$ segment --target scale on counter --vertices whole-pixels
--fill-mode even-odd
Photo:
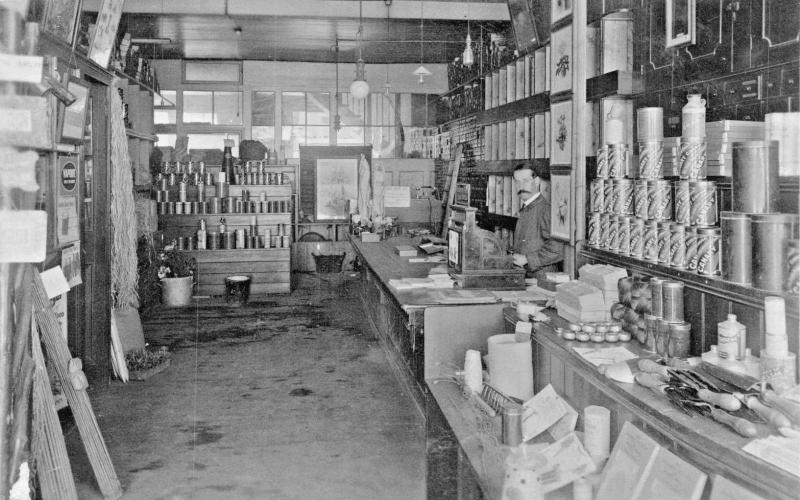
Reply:
[[[512,257],[505,250],[502,241],[493,233],[478,227],[475,220],[476,208],[468,206],[455,204],[450,206],[451,216],[448,222],[447,238],[448,246],[448,272],[457,281],[459,288],[478,288],[498,290],[525,290],[525,270],[514,266]]]

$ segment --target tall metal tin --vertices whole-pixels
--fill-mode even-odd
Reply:
[[[663,172],[663,152],[664,150],[663,141],[639,142],[639,179],[656,180],[662,178]]]
[[[635,216],[644,219],[648,219],[648,191],[647,180],[641,179],[635,181],[634,196],[635,207],[634,212]]]
[[[669,254],[671,234],[670,222],[666,221],[659,221],[657,224],[657,241],[658,255],[657,259],[658,263],[668,265],[670,261],[670,252]]]
[[[598,212],[592,212],[589,218],[587,228],[587,245],[594,247],[600,247],[600,238],[601,214]]]
[[[679,223],[672,223],[670,226],[671,236],[670,234],[669,264],[671,268],[684,269],[686,266],[686,229],[684,225]]]
[[[720,274],[720,228],[697,228],[698,235],[697,240],[697,273],[703,275],[712,276]]]
[[[733,211],[747,213],[773,213],[779,211],[779,143],[775,141],[747,141],[733,143],[733,158],[731,202]]]
[[[694,180],[698,180],[705,179],[707,174],[706,157],[707,145],[704,139],[694,141],[684,138],[680,140],[679,159],[679,175],[681,179]]]
[[[649,262],[658,263],[658,221],[647,221],[645,224],[643,236],[643,259]]]
[[[609,223],[605,246],[609,251],[616,252],[618,248],[618,236],[619,224],[618,217],[612,214],[609,218]]]
[[[622,255],[629,255],[630,251],[630,233],[632,217],[627,215],[621,215],[617,217],[618,221],[618,237],[617,252]]]
[[[603,182],[603,212],[611,215],[614,211],[614,183],[612,179],[604,179]]]
[[[689,183],[690,187],[690,219],[691,225],[701,227],[707,227],[716,226],[718,219],[718,204],[717,197],[716,182],[712,181],[697,181]]]
[[[672,194],[670,182],[665,180],[653,180],[647,182],[647,197],[648,195],[647,207],[648,211],[647,218],[653,220],[669,220],[672,215]]]
[[[600,214],[599,237],[598,246],[601,248],[608,248],[607,244],[609,239],[610,223],[610,215],[606,213]]]
[[[691,225],[690,197],[690,181],[680,180],[675,182],[674,189],[675,187],[674,200],[674,221],[684,224]]]
[[[597,150],[597,170],[596,177],[602,179],[606,179],[609,177],[608,162],[608,156],[609,148],[607,144]]]
[[[590,212],[602,212],[604,209],[604,179],[593,179],[590,184]]]
[[[685,260],[687,269],[693,271],[697,271],[697,251],[698,237],[697,228],[690,226],[686,226],[686,234],[685,238],[686,256]]]
[[[752,282],[752,252],[751,219],[748,214],[730,211],[720,213],[721,245],[721,275],[724,280],[749,286]]]
[[[630,151],[628,146],[624,144],[613,144],[609,146],[608,161],[608,165],[609,177],[613,179],[622,179],[629,175]]]
[[[676,281],[664,281],[662,284],[662,316],[665,321],[670,322],[680,322],[684,321],[684,299],[683,295],[684,289],[684,283]]]
[[[645,219],[637,218],[632,219],[630,226],[630,251],[629,255],[634,258],[642,259],[644,254]]]
[[[753,285],[758,288],[771,291],[782,291],[785,278],[784,253],[788,241],[797,238],[798,217],[796,214],[773,213],[773,214],[752,214],[752,234],[753,248],[752,252],[753,272]]]
[[[663,317],[663,284],[665,280],[657,277],[652,277],[649,282],[649,284],[651,295],[651,310],[653,315],[657,318]]]
[[[634,181],[630,179],[620,179],[613,179],[613,198],[614,202],[613,209],[613,213],[620,215],[634,215]]]

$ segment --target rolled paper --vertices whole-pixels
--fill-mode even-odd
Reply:
[[[481,392],[483,383],[482,376],[481,353],[476,350],[467,350],[465,356],[464,370],[465,384],[466,387],[473,392]]]
[[[526,401],[533,396],[533,376],[532,353],[530,340],[523,342],[516,342],[514,334],[502,334],[488,337],[488,354],[487,358],[491,383],[494,388],[507,395]]]
[[[608,457],[610,453],[610,412],[607,408],[600,406],[589,406],[584,409],[584,446],[587,452],[596,462],[604,459]]]

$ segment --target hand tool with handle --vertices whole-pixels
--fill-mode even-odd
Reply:
[[[746,397],[746,403],[749,408],[754,411],[776,428],[787,427],[791,427],[791,422],[784,414],[777,410],[766,406],[760,402],[758,398],[754,396]]]
[[[668,367],[660,365],[652,360],[648,359],[640,359],[637,364],[640,370],[649,373],[653,373],[659,375],[668,379],[670,376],[670,371]]]
[[[733,416],[722,410],[709,406],[710,414],[713,419],[718,422],[728,426],[744,437],[753,437],[757,435],[757,430],[754,424],[747,420],[742,418]]]
[[[800,405],[791,402],[785,398],[779,396],[773,391],[767,390],[762,396],[762,398],[766,403],[775,408],[784,414],[796,425],[800,425]]]

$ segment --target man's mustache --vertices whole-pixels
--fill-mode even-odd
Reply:
[[[519,195],[524,193],[533,194],[531,191],[527,190],[518,190],[518,192],[517,194]]]

